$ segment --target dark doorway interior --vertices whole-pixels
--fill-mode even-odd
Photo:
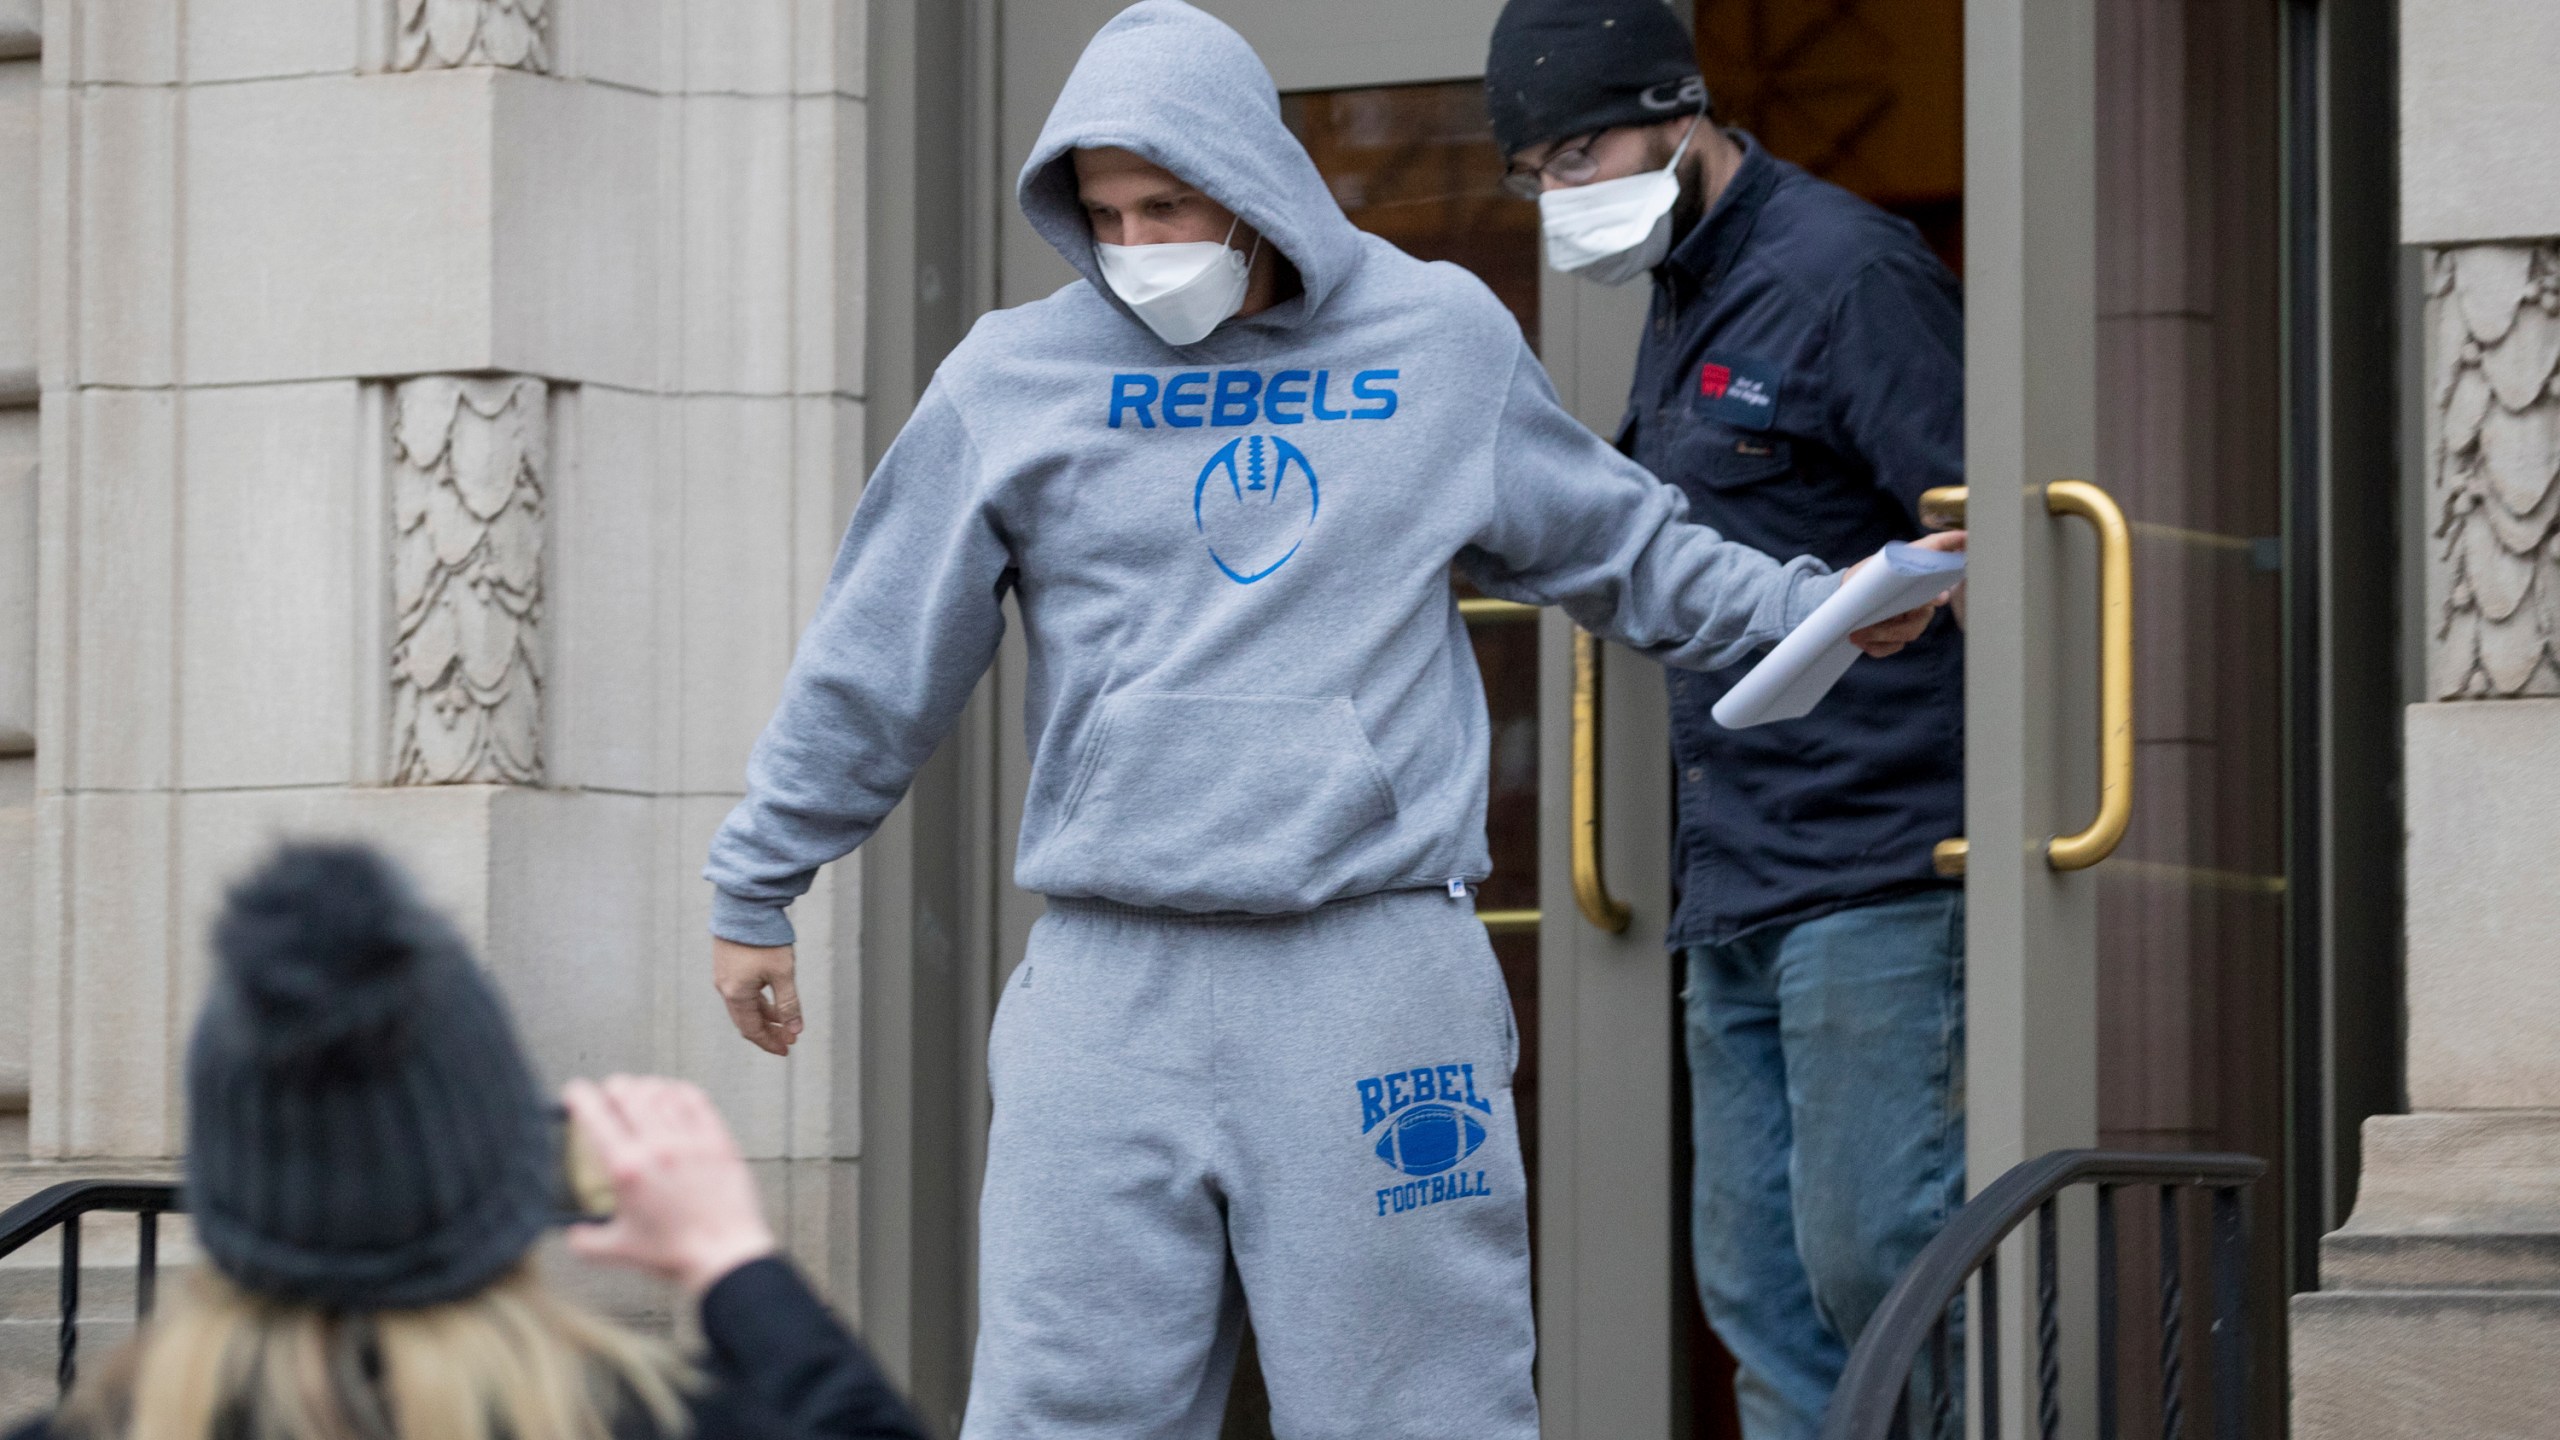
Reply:
[[[1699,62],[1719,123],[1751,132],[1775,155],[1912,222],[1951,270],[1963,273],[1963,0],[1695,0],[1693,15]],[[1682,1433],[1692,1440],[1741,1440],[1733,1396],[1734,1363],[1704,1318],[1692,1286],[1683,1286],[1683,1341],[1687,1361]],[[1696,1161],[1688,1141],[1686,1064],[1679,1075],[1676,1174],[1686,1177]],[[1685,1269],[1689,1246],[1684,1223],[1679,1252]],[[1685,1196],[1675,1213],[1687,1215]]]

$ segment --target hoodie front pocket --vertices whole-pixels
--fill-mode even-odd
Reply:
[[[1094,877],[1094,892],[1138,903],[1197,909],[1280,910],[1311,904],[1310,879],[1396,813],[1396,799],[1350,701],[1343,698],[1124,692],[1105,701],[1069,793],[1057,841]]]

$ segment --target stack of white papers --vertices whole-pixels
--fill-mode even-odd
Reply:
[[[1732,730],[1801,717],[1810,712],[1862,653],[1847,638],[1851,633],[1912,609],[1956,585],[1965,575],[1965,555],[1892,542],[1783,639],[1712,708],[1713,719]]]

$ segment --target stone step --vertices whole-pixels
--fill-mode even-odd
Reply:
[[[31,1415],[47,1410],[55,1403],[59,1330],[54,1321],[0,1320],[0,1431],[6,1431]],[[77,1357],[84,1365],[98,1362],[131,1336],[132,1326],[129,1317],[86,1319],[79,1326]]]

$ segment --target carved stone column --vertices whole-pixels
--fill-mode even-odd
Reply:
[[[2305,1440],[2359,1440],[2440,1435],[2499,1440],[2549,1435],[2560,1406],[2560,1372],[2547,1359],[2560,1344],[2560,1190],[2560,898],[2552,857],[2560,851],[2560,390],[2560,241],[2533,239],[2436,246],[2426,254],[2425,505],[2428,699],[2406,715],[2407,1095],[2411,1113],[2367,1121],[2360,1192],[2348,1223],[2322,1240],[2321,1290],[2294,1301],[2295,1434]]]
[[[491,65],[548,74],[552,67],[550,44],[551,0],[398,0],[398,35],[394,69],[405,70]]]
[[[2473,245],[2435,250],[2428,259],[2429,407],[2434,442],[2430,448],[2430,692],[2442,700],[2560,694],[2560,433],[2560,242]]]
[[[542,673],[540,634],[548,428],[546,384],[539,379],[430,376],[397,385],[391,403],[394,637],[391,655],[392,776],[398,784],[539,783]]]

